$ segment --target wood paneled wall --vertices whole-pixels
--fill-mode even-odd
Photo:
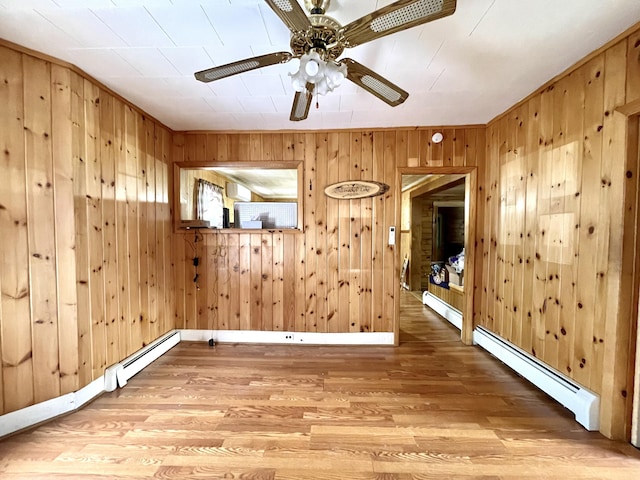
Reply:
[[[72,69],[0,45],[0,168],[3,178],[0,184],[0,315],[0,413],[6,413],[77,390],[103,374],[106,367],[122,359],[174,327],[169,254],[171,238],[168,187],[170,179],[167,161],[173,134]]]
[[[619,284],[626,282],[620,275],[623,268],[620,252],[623,238],[622,212],[626,192],[633,197],[637,173],[634,166],[624,165],[624,146],[620,151],[620,122],[614,119],[616,108],[640,98],[639,32],[600,52],[552,84],[548,85],[489,124],[487,130],[487,167],[479,181],[480,204],[485,206],[479,238],[482,245],[482,288],[475,302],[476,322],[497,333],[588,388],[603,395],[604,410],[621,410],[632,387],[625,380],[625,358],[620,357],[614,362],[605,360],[607,349],[618,349],[620,330],[616,333],[614,313],[618,308]],[[608,387],[602,385],[614,376]]]
[[[462,313],[464,306],[464,292],[463,288],[453,285],[448,289],[429,283],[424,289],[441,299],[446,303]]]
[[[400,226],[395,212],[399,201],[396,183],[396,167],[474,166],[482,162],[484,154],[484,127],[440,129],[446,138],[441,144],[431,144],[432,129],[410,129],[308,133],[188,133],[175,135],[173,160],[177,162],[228,161],[245,161],[262,162],[290,160],[304,161],[304,232],[282,232],[239,233],[209,232],[196,240],[194,233],[176,233],[173,245],[177,302],[177,326],[191,329],[216,329],[317,332],[391,332],[395,325],[395,292],[400,276],[400,265],[396,265],[394,247],[387,246],[388,226]],[[391,188],[385,195],[368,199],[343,201],[327,198],[323,192],[327,185],[341,180],[366,179],[386,182]],[[200,257],[198,283],[194,282],[193,256]]]
[[[413,265],[413,270],[411,270],[411,286],[412,290],[427,290],[429,283],[429,275],[431,271],[431,263],[433,259],[433,242],[434,232],[433,227],[434,221],[433,217],[434,213],[433,198],[420,196],[411,199],[412,207],[412,236],[411,265]]]

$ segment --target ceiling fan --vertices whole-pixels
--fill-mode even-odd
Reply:
[[[296,0],[264,0],[291,31],[290,45],[292,52],[278,52],[249,58],[195,73],[196,80],[210,82],[263,67],[287,62],[294,58],[300,58],[300,70],[292,76],[292,85],[296,91],[290,116],[290,121],[299,121],[307,118],[314,93],[323,95],[337,87],[345,77],[391,106],[397,106],[404,102],[409,93],[351,58],[338,59],[344,50],[387,35],[451,15],[456,10],[456,0],[400,0],[379,9],[344,26],[325,14],[331,0],[305,0],[305,6],[309,12],[309,17]]]

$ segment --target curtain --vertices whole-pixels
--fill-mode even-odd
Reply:
[[[196,190],[196,218],[199,220],[205,220],[210,221],[210,227],[223,228],[223,206],[224,208],[222,187],[221,187],[202,179],[198,179]]]

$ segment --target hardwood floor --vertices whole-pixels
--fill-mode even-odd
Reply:
[[[597,433],[586,432],[567,411],[478,348],[461,345],[458,332],[419,303],[413,295],[403,292],[401,347],[327,347],[255,345],[218,345],[212,348],[203,343],[182,343],[134,378],[125,388],[100,397],[83,410],[0,442],[0,478],[5,479],[123,479],[146,478],[177,479],[206,478],[279,479],[424,479],[436,478],[533,479],[640,479],[640,451],[628,444],[610,441]]]

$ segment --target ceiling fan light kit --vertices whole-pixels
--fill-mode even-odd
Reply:
[[[310,52],[301,56],[299,70],[294,74],[290,74],[292,81],[292,86],[296,92],[301,92],[306,89],[308,83],[315,85],[314,92],[320,95],[325,95],[333,90],[340,85],[347,75],[347,68],[346,64],[336,64],[333,60],[326,61],[322,59],[320,55],[315,49]]]
[[[393,107],[402,104],[408,97],[409,93],[353,59],[348,58],[338,59],[344,50],[387,35],[454,14],[457,0],[400,0],[383,7],[344,26],[325,14],[331,0],[304,0],[305,6],[309,13],[308,17],[297,0],[264,0],[268,5],[291,31],[290,47],[292,52],[279,52],[246,59],[195,73],[196,80],[209,82],[256,69],[289,61],[293,58],[300,58],[299,71],[290,75],[293,88],[296,92],[289,120],[298,121],[306,119],[314,95],[325,95],[339,86],[345,78],[349,80]]]

